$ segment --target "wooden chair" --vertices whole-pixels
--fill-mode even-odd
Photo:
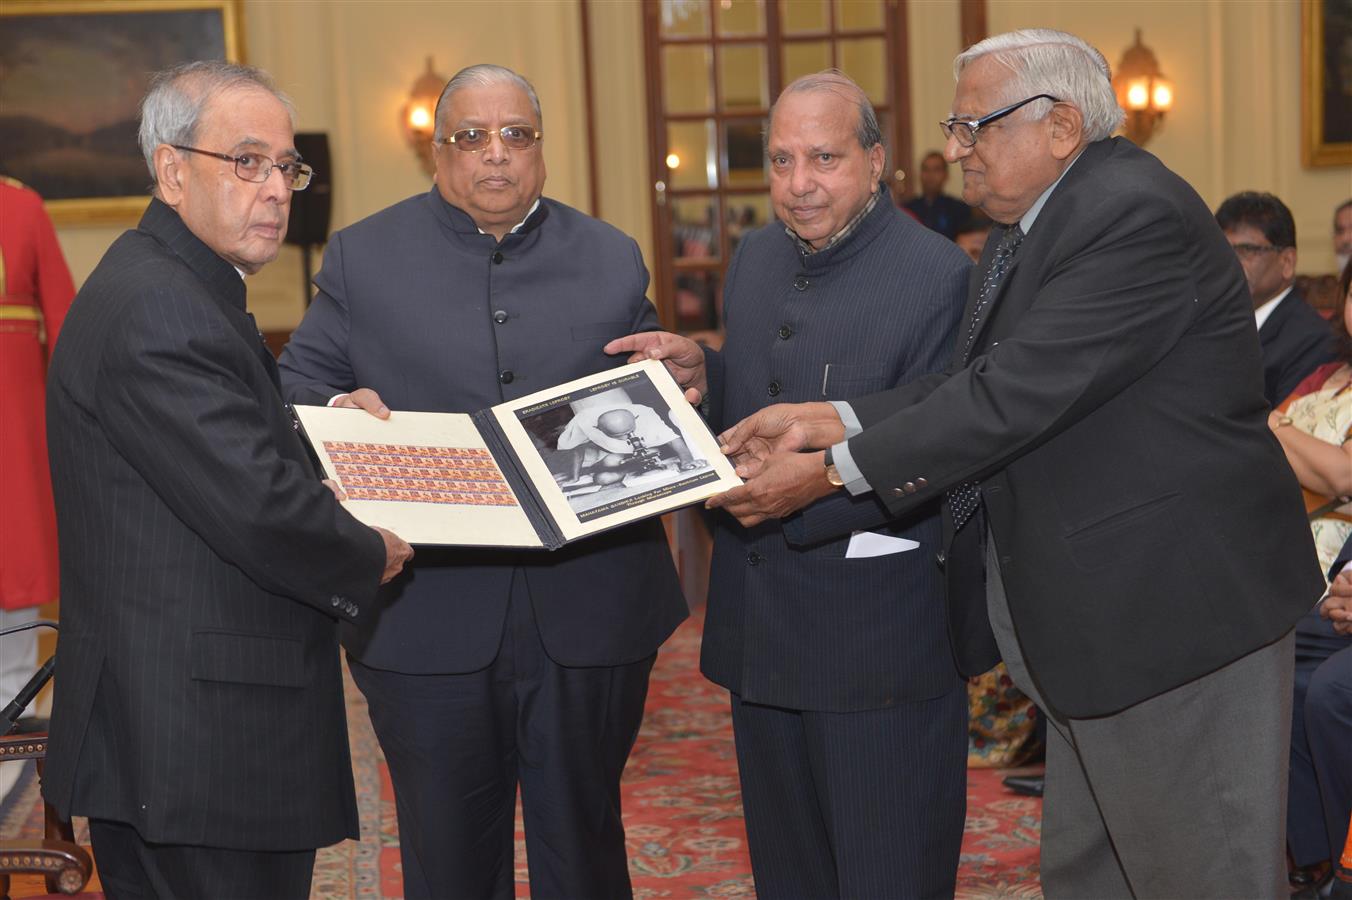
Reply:
[[[82,892],[89,880],[94,866],[89,853],[75,842],[71,823],[60,818],[52,807],[44,802],[44,838],[39,840],[0,840],[0,900],[9,900],[10,874],[30,874],[44,876],[48,892],[70,895]],[[0,738],[0,761],[35,759],[39,780],[42,776],[48,739],[47,733],[11,733]]]

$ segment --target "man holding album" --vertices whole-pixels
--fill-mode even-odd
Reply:
[[[620,811],[619,779],[639,726],[655,651],[687,614],[661,524],[650,519],[547,553],[422,548],[404,576],[387,587],[379,615],[369,627],[345,629],[344,644],[391,770],[397,805],[404,883],[408,897],[512,897],[514,890],[514,808],[520,781],[533,896],[614,897],[631,893]],[[470,413],[621,364],[601,351],[608,339],[658,327],[655,312],[645,295],[649,278],[635,242],[615,229],[541,194],[545,178],[541,113],[535,92],[522,76],[502,67],[478,64],[456,74],[442,92],[435,119],[436,186],[335,234],[326,249],[317,296],[280,360],[284,390],[290,402],[358,407],[385,418],[389,409]]]

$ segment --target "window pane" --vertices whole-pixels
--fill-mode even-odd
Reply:
[[[661,0],[660,14],[660,35],[665,38],[706,36],[710,33],[708,0]]]
[[[882,30],[884,26],[884,13],[883,0],[836,0],[836,30]]]
[[[837,45],[840,68],[864,90],[870,101],[876,105],[887,103],[886,56],[884,38],[864,38],[838,41]]]
[[[719,48],[719,84],[721,107],[725,110],[759,110],[768,108],[769,100],[768,78],[765,46],[757,45],[725,45]]]
[[[765,30],[765,19],[764,0],[721,0],[716,4],[718,29],[719,35],[756,35],[763,34]]]
[[[709,112],[712,108],[711,48],[706,45],[689,46],[667,46],[663,48],[663,83],[666,113]]]
[[[721,324],[721,288],[719,274],[715,271],[694,270],[685,272],[677,271],[674,278],[675,286],[674,296],[677,330],[683,332],[714,330]]]
[[[783,45],[783,78],[786,85],[793,80],[803,75],[818,72],[831,66],[830,44],[825,41],[811,41],[809,42],[788,42]]]
[[[715,259],[719,256],[719,232],[718,201],[716,195],[673,198],[670,202],[673,248],[674,258],[678,260]]]
[[[736,187],[765,185],[768,180],[768,165],[764,149],[763,137],[764,119],[747,119],[726,121],[723,125],[723,147],[726,154],[726,185]]]
[[[748,233],[769,223],[773,218],[770,202],[768,194],[752,195],[738,195],[725,195],[727,227],[729,242],[729,259],[735,251],[742,238]]]
[[[667,146],[668,186],[673,189],[692,188],[717,188],[717,170],[715,150],[715,129],[712,119],[698,122],[669,122],[667,130]]]
[[[780,0],[782,30],[786,34],[810,32],[825,32],[828,28],[828,20],[826,0]]]

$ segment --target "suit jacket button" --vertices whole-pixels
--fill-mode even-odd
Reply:
[[[504,310],[497,310],[493,312],[493,320],[498,324],[504,324],[509,318],[508,313]]]
[[[793,286],[798,292],[806,291],[810,283],[809,279],[803,275],[799,275],[794,279]]]
[[[331,604],[334,608],[339,607],[342,602],[342,598],[336,594],[331,597]]]
[[[513,382],[515,377],[513,372],[510,370],[504,370],[499,375],[499,381],[503,384],[509,384]]]
[[[902,487],[891,487],[891,493],[895,496],[899,497],[904,496],[905,492]]]
[[[918,490],[917,486],[914,482],[908,481],[903,485],[903,489],[906,494],[913,494]]]
[[[503,262],[504,258],[503,254],[499,251],[495,251],[491,257],[492,261],[495,265]]]
[[[747,561],[750,566],[758,566],[764,560],[764,557],[754,550],[747,553]]]
[[[780,326],[777,333],[779,338],[782,340],[788,340],[793,335],[794,331],[789,325],[785,324]]]
[[[916,477],[915,482],[918,488],[923,488],[927,486],[928,482],[924,477]]]
[[[772,397],[778,396],[781,392],[781,385],[776,381],[771,381],[767,388],[767,394]]]

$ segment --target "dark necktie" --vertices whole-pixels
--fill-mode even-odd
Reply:
[[[963,364],[969,361],[977,332],[983,316],[1000,285],[1024,236],[1022,228],[1016,223],[1004,233],[994,253],[982,283],[976,303],[973,308],[963,352]],[[979,481],[970,481],[953,488],[948,495],[955,533],[968,522],[980,504]]]

